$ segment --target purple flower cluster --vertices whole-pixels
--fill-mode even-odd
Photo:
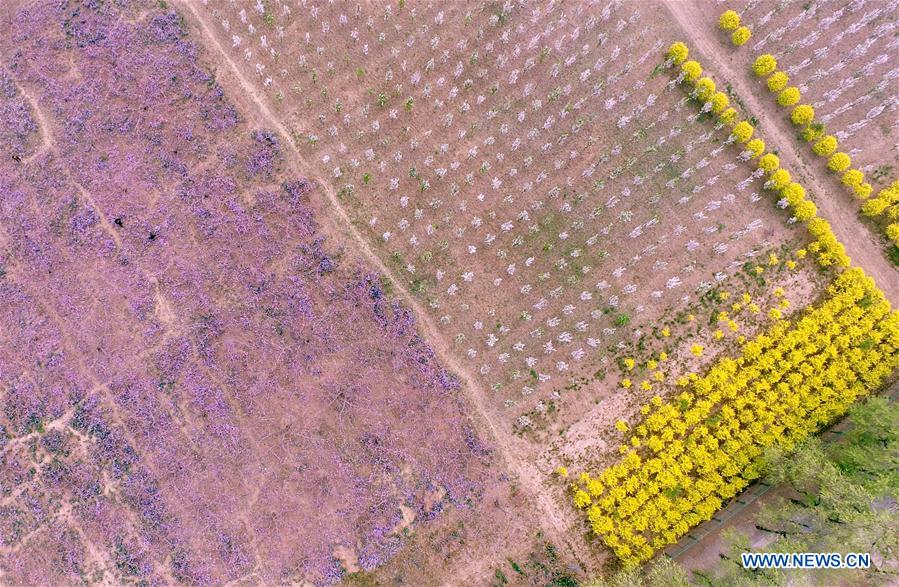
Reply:
[[[252,133],[252,138],[254,142],[254,148],[247,158],[246,167],[248,174],[254,179],[259,178],[270,182],[277,170],[277,166],[283,158],[279,146],[277,137],[271,131],[259,130]]]
[[[403,548],[400,506],[409,507],[424,524],[445,507],[466,508],[488,482],[491,452],[471,431],[455,378],[446,372],[417,331],[413,315],[389,294],[383,283],[322,231],[314,183],[287,173],[289,154],[277,133],[249,127],[201,61],[201,48],[188,36],[181,17],[151,2],[28,2],[0,24],[0,141],[17,156],[0,155],[0,481],[13,497],[0,508],[0,534],[15,555],[0,554],[0,567],[12,583],[70,583],[98,563],[113,582],[221,584],[255,571],[263,582],[335,583],[342,576],[334,549],[350,544],[363,570],[378,567]],[[446,493],[442,502],[424,511],[425,495],[439,487]]]
[[[33,144],[37,139],[36,135],[38,128],[25,99],[11,77],[5,72],[0,70],[0,115],[0,144],[5,146],[2,156],[19,161],[31,154],[34,148]]]

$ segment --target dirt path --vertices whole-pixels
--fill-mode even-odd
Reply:
[[[899,307],[899,273],[885,257],[883,248],[857,216],[858,205],[833,176],[823,176],[811,167],[803,157],[780,109],[773,99],[766,101],[759,100],[748,83],[747,78],[751,57],[748,48],[735,52],[719,38],[714,22],[706,13],[709,8],[708,3],[684,0],[665,0],[664,4],[671,16],[685,32],[684,39],[692,51],[701,54],[699,61],[711,70],[711,76],[719,83],[728,82],[753,113],[764,122],[761,134],[771,148],[776,148],[784,167],[800,180],[810,193],[814,195],[819,214],[830,223],[834,233],[843,244],[854,265],[860,267],[876,281],[894,307]]]
[[[291,153],[285,153],[288,163],[292,158],[297,169],[318,185],[332,214],[332,226],[349,240],[348,244],[374,269],[391,280],[407,307],[413,311],[419,328],[445,367],[461,379],[463,390],[475,411],[471,416],[480,430],[490,437],[506,469],[514,475],[538,511],[536,516],[542,529],[548,533],[551,540],[559,545],[571,545],[567,530],[562,521],[567,517],[552,500],[549,494],[542,490],[539,477],[529,465],[513,455],[514,447],[508,435],[499,431],[491,418],[486,400],[487,394],[466,365],[457,360],[443,336],[443,331],[389,267],[383,262],[353,225],[351,219],[339,202],[335,191],[328,181],[318,173],[318,166],[305,160],[295,144],[289,131],[267,105],[265,96],[242,73],[238,64],[232,60],[227,49],[223,47],[201,14],[197,4],[188,0],[174,0],[182,12],[193,23],[209,50],[206,55],[216,67],[216,73],[224,78],[230,78],[234,86],[243,89],[243,96],[231,96],[242,102],[259,116],[261,122],[277,131],[284,145],[289,145]]]
[[[55,150],[56,146],[55,139],[52,133],[50,125],[39,107],[38,102],[26,88],[19,82],[14,80],[16,87],[29,104],[34,115],[35,115],[38,131],[41,137],[41,145],[31,157],[33,157],[46,149]],[[6,68],[6,63],[0,59],[0,66]]]
[[[16,86],[29,105],[31,111],[34,115],[42,141],[41,145],[24,163],[30,162],[33,158],[46,151],[53,153],[57,152],[57,145],[51,126],[38,101],[21,82],[15,81]],[[82,198],[86,200],[98,216],[101,227],[108,233],[115,243],[117,248],[121,250],[122,244],[119,234],[105,216],[101,208],[96,203],[91,195],[83,186],[70,176],[69,178],[78,190]],[[5,67],[5,62],[0,59],[0,67]]]

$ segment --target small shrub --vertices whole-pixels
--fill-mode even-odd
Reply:
[[[883,198],[878,197],[867,200],[862,207],[862,212],[865,216],[872,217],[880,216],[888,207],[889,203]]]
[[[761,77],[767,76],[775,71],[777,67],[777,60],[770,54],[763,54],[756,58],[753,64],[752,69],[755,75]]]
[[[886,229],[886,235],[891,241],[894,245],[899,245],[899,223],[893,223],[888,225]]]
[[[737,111],[733,108],[728,108],[719,115],[719,120],[724,123],[729,125],[734,123],[737,118]]]
[[[687,61],[682,64],[681,69],[684,74],[684,78],[691,83],[695,82],[702,76],[702,67],[698,62],[691,60],[692,61]]]
[[[873,190],[873,188],[870,183],[863,183],[853,187],[854,196],[860,199],[864,200],[869,198]]]
[[[780,167],[779,158],[775,155],[771,153],[767,153],[760,158],[758,162],[758,167],[764,170],[768,174],[772,173]]]
[[[824,137],[814,144],[813,151],[816,155],[823,157],[828,157],[835,152],[838,145],[836,137],[829,135]]]
[[[804,129],[801,134],[802,139],[808,142],[816,142],[825,136],[826,130],[823,124],[813,122]]]
[[[750,139],[751,139],[754,132],[754,127],[746,121],[742,121],[733,127],[732,135],[741,143],[746,143]]]
[[[782,189],[791,182],[791,177],[788,171],[780,167],[771,174],[767,183],[773,189],[778,190]]]
[[[735,30],[732,34],[731,39],[733,45],[738,47],[743,45],[750,39],[751,35],[751,30],[743,25]]]
[[[796,206],[805,199],[806,193],[804,188],[800,183],[791,182],[781,190],[781,194],[787,201],[789,205]]]
[[[801,200],[794,208],[794,214],[798,220],[805,222],[815,217],[817,212],[817,209],[814,203],[808,200]]]
[[[791,114],[791,121],[794,125],[803,126],[810,124],[814,119],[815,114],[814,109],[812,106],[805,104],[801,104],[794,108]]]
[[[720,114],[726,110],[729,106],[729,100],[726,94],[720,92],[716,92],[711,98],[712,108],[712,112],[716,114]]]
[[[864,174],[860,171],[856,169],[850,169],[844,173],[840,181],[845,185],[849,187],[854,187],[860,185],[864,182]]]
[[[777,101],[778,105],[786,107],[795,105],[800,100],[801,96],[799,89],[793,86],[791,86],[786,88],[778,94]]]
[[[763,140],[756,138],[749,141],[746,145],[747,149],[752,152],[752,157],[757,157],[763,154],[765,150],[766,146]]]
[[[620,314],[616,316],[614,322],[615,326],[620,327],[626,326],[630,323],[631,319],[628,314]]]
[[[732,10],[727,10],[719,17],[719,25],[722,30],[733,31],[740,26],[740,18],[739,14]]]
[[[667,53],[668,57],[673,60],[674,64],[681,65],[687,58],[689,54],[689,49],[683,42],[676,42],[671,45]]]
[[[768,90],[773,93],[777,93],[785,89],[789,82],[789,78],[785,72],[777,71],[769,77],[766,83]]]
[[[716,91],[716,85],[712,79],[708,77],[703,77],[696,82],[696,94],[699,99],[704,102],[710,99]]]

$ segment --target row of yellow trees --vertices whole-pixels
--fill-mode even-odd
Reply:
[[[757,57],[752,66],[753,72],[759,77],[766,77],[768,89],[777,94],[777,104],[783,107],[791,107],[790,121],[796,126],[802,128],[801,136],[809,143],[814,154],[827,159],[827,168],[832,172],[841,174],[841,183],[851,190],[856,197],[863,200],[869,197],[873,190],[871,184],[865,181],[864,173],[857,169],[850,168],[852,163],[849,155],[838,150],[839,146],[836,136],[827,133],[826,127],[821,123],[815,121],[815,110],[811,105],[798,103],[801,99],[800,90],[794,86],[789,86],[789,79],[786,73],[778,70],[776,58],[770,54],[764,54]]]
[[[886,217],[889,221],[885,231],[887,236],[894,245],[899,246],[899,180],[897,180],[879,192],[877,196],[866,201],[862,208],[863,214],[871,218]]]
[[[760,474],[763,449],[776,444],[788,448],[845,413],[850,404],[876,387],[899,365],[899,312],[894,312],[875,283],[856,267],[843,271],[828,288],[825,301],[806,310],[795,322],[780,320],[765,333],[744,344],[740,357],[720,359],[703,378],[693,374],[680,382],[684,390],[668,402],[657,396],[641,410],[642,418],[634,427],[621,421],[616,427],[629,433],[620,461],[595,477],[584,472],[573,487],[575,504],[585,510],[593,530],[627,567],[639,564],[705,521]]]
[[[703,77],[703,68],[696,60],[688,60],[690,50],[683,42],[676,42],[668,49],[667,56],[670,62],[680,68],[679,79],[693,89],[690,93],[723,123],[732,126],[731,134],[734,140],[744,145],[748,154],[757,161],[757,165],[768,177],[765,187],[778,193],[786,200],[796,218],[804,223],[815,240],[808,249],[816,254],[818,262],[823,266],[834,266],[849,267],[850,261],[843,246],[837,239],[827,221],[817,216],[817,209],[814,203],[806,198],[806,191],[802,185],[792,180],[791,174],[781,166],[777,154],[765,152],[766,146],[762,139],[753,137],[756,129],[748,120],[739,120],[737,111],[729,105],[729,98],[723,92],[717,91],[715,82],[709,77]]]
[[[804,311],[795,321],[779,319],[763,334],[742,345],[740,357],[718,360],[702,378],[695,373],[677,380],[683,391],[667,401],[656,395],[642,410],[639,423],[616,422],[616,428],[629,436],[620,450],[622,459],[595,477],[583,472],[573,487],[575,506],[585,509],[592,528],[627,566],[638,565],[706,519],[760,475],[764,448],[775,445],[791,449],[797,442],[840,417],[857,398],[876,388],[899,366],[899,312],[893,312],[880,289],[858,268],[849,268],[850,261],[825,220],[817,217],[814,204],[805,198],[805,190],[782,168],[776,155],[766,152],[763,140],[753,137],[755,128],[747,121],[741,120],[696,61],[688,61],[689,49],[679,41],[668,49],[669,62],[680,67],[680,79],[693,87],[691,93],[721,122],[730,126],[733,140],[741,143],[767,177],[766,188],[778,191],[816,239],[808,248],[817,253],[818,263],[841,271],[828,289],[824,301]]]
[[[802,97],[799,87],[790,85],[789,75],[779,69],[775,56],[768,54],[762,54],[755,59],[752,66],[753,73],[758,77],[765,78],[768,90],[777,95],[776,101],[779,106],[791,109],[790,120],[796,126],[802,128],[801,136],[810,144],[813,152],[817,156],[827,158],[827,166],[830,171],[841,174],[841,182],[861,200],[867,199],[873,191],[872,185],[865,180],[864,172],[851,168],[852,162],[849,155],[840,151],[837,137],[829,134],[823,124],[815,121],[815,109],[809,104],[800,104]],[[739,15],[732,10],[726,10],[719,19],[719,26],[728,31],[735,24],[746,31],[741,35],[748,39],[751,34],[750,29],[740,25]],[[744,44],[733,42],[737,47]]]

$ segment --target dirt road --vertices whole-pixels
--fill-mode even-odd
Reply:
[[[216,72],[226,86],[242,90],[242,96],[232,92],[231,98],[243,104],[243,113],[254,118],[256,122],[277,131],[283,144],[289,146],[290,152],[285,154],[287,161],[292,162],[298,172],[316,183],[331,214],[318,220],[343,236],[346,242],[370,267],[389,279],[400,294],[404,303],[415,315],[419,328],[445,367],[460,378],[463,390],[475,412],[470,415],[483,435],[490,438],[507,470],[515,476],[525,495],[538,511],[534,518],[554,544],[571,546],[571,537],[561,521],[567,517],[539,486],[539,476],[531,470],[529,465],[514,455],[513,439],[509,433],[500,432],[491,418],[485,399],[489,394],[476,380],[470,370],[455,357],[443,335],[443,331],[428,312],[374,251],[364,237],[355,229],[349,216],[339,202],[335,190],[317,165],[304,159],[293,140],[292,135],[268,105],[265,96],[247,79],[219,41],[196,3],[189,0],[176,0],[183,14],[188,17],[209,50],[206,56],[216,68]]]

